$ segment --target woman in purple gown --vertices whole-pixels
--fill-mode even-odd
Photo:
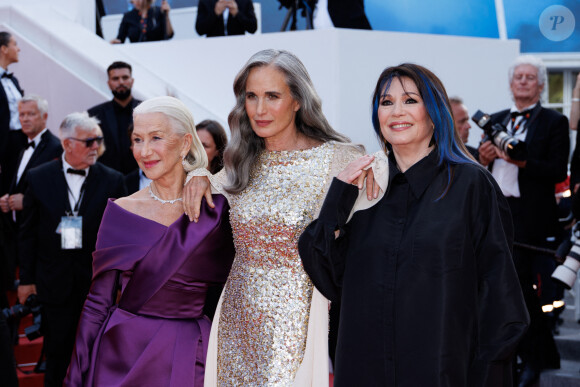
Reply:
[[[134,110],[133,153],[140,167],[152,181],[151,185],[128,197],[109,202],[99,231],[93,266],[93,282],[80,319],[74,353],[65,383],[69,386],[202,386],[210,323],[203,313],[208,286],[225,282],[234,256],[234,250],[228,216],[228,203],[222,195],[214,195],[214,210],[205,205],[198,223],[191,223],[184,214],[181,199],[186,173],[196,168],[206,168],[207,159],[204,149],[196,134],[193,118],[184,104],[172,97],[158,97],[144,102]]]

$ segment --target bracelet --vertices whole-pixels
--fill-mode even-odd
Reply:
[[[572,98],[571,101],[574,102],[580,102],[580,98]]]

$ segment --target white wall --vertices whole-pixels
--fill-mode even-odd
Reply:
[[[487,39],[370,31],[333,29],[327,30],[272,33],[255,36],[203,39],[157,43],[150,46],[134,45],[123,45],[122,50],[151,69],[155,73],[164,74],[164,79],[179,86],[179,92],[188,95],[197,102],[205,106],[224,121],[235,102],[232,89],[233,80],[237,72],[254,52],[267,48],[283,48],[295,53],[304,62],[323,101],[323,109],[332,125],[349,136],[354,141],[362,143],[370,150],[378,150],[370,118],[370,101],[378,76],[385,67],[405,62],[414,62],[430,68],[442,79],[450,95],[461,96],[472,113],[479,109],[490,113],[507,107],[511,104],[508,88],[507,67],[519,53],[519,42]],[[481,130],[473,128],[471,132],[470,143],[476,145],[481,135]]]
[[[332,126],[373,151],[378,149],[370,119],[370,97],[380,72],[387,66],[409,61],[424,65],[434,71],[446,85],[449,94],[463,97],[471,113],[478,109],[491,112],[510,106],[511,102],[508,89],[507,68],[519,52],[519,41],[371,31],[345,30],[301,31],[203,39],[187,39],[135,44],[111,45],[54,10],[30,0],[22,0],[16,5],[3,6],[0,0],[0,27],[11,30],[22,46],[21,61],[10,68],[19,77],[25,90],[47,96],[51,105],[50,127],[55,128],[67,112],[82,110],[111,98],[106,82],[105,68],[115,60],[126,60],[134,66],[135,94],[141,99],[170,93],[180,98],[189,106],[197,122],[210,117],[224,123],[234,103],[232,85],[236,73],[253,53],[264,48],[280,48],[292,51],[304,62],[323,101],[323,108]],[[469,143],[476,144],[482,131],[473,128]]]

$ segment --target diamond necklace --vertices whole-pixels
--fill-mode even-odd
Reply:
[[[158,201],[164,204],[168,203],[170,204],[174,204],[175,202],[182,201],[182,197],[174,199],[169,200],[165,200],[160,198],[153,192],[151,184],[149,186],[149,191],[150,195],[153,199]]]

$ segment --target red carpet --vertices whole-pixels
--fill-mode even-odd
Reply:
[[[24,334],[24,328],[30,326],[32,323],[32,316],[29,315],[21,320],[19,331],[20,335],[18,344],[14,349],[15,356],[18,367],[17,371],[19,382],[19,387],[42,387],[44,380],[44,374],[40,373],[34,373],[33,371],[41,353],[43,339],[39,338],[33,341],[29,341]],[[9,293],[9,304],[13,306],[16,301],[16,295]],[[329,387],[333,387],[333,374],[329,374]]]
[[[33,373],[33,371],[40,356],[42,348],[43,339],[39,338],[33,341],[29,341],[24,334],[24,328],[32,325],[32,316],[28,315],[21,320],[19,328],[19,336],[18,345],[14,347],[14,352],[17,365],[17,372],[19,383],[19,387],[42,387],[44,383],[44,374]],[[8,295],[9,304],[14,305],[16,301],[16,292],[9,292]]]

